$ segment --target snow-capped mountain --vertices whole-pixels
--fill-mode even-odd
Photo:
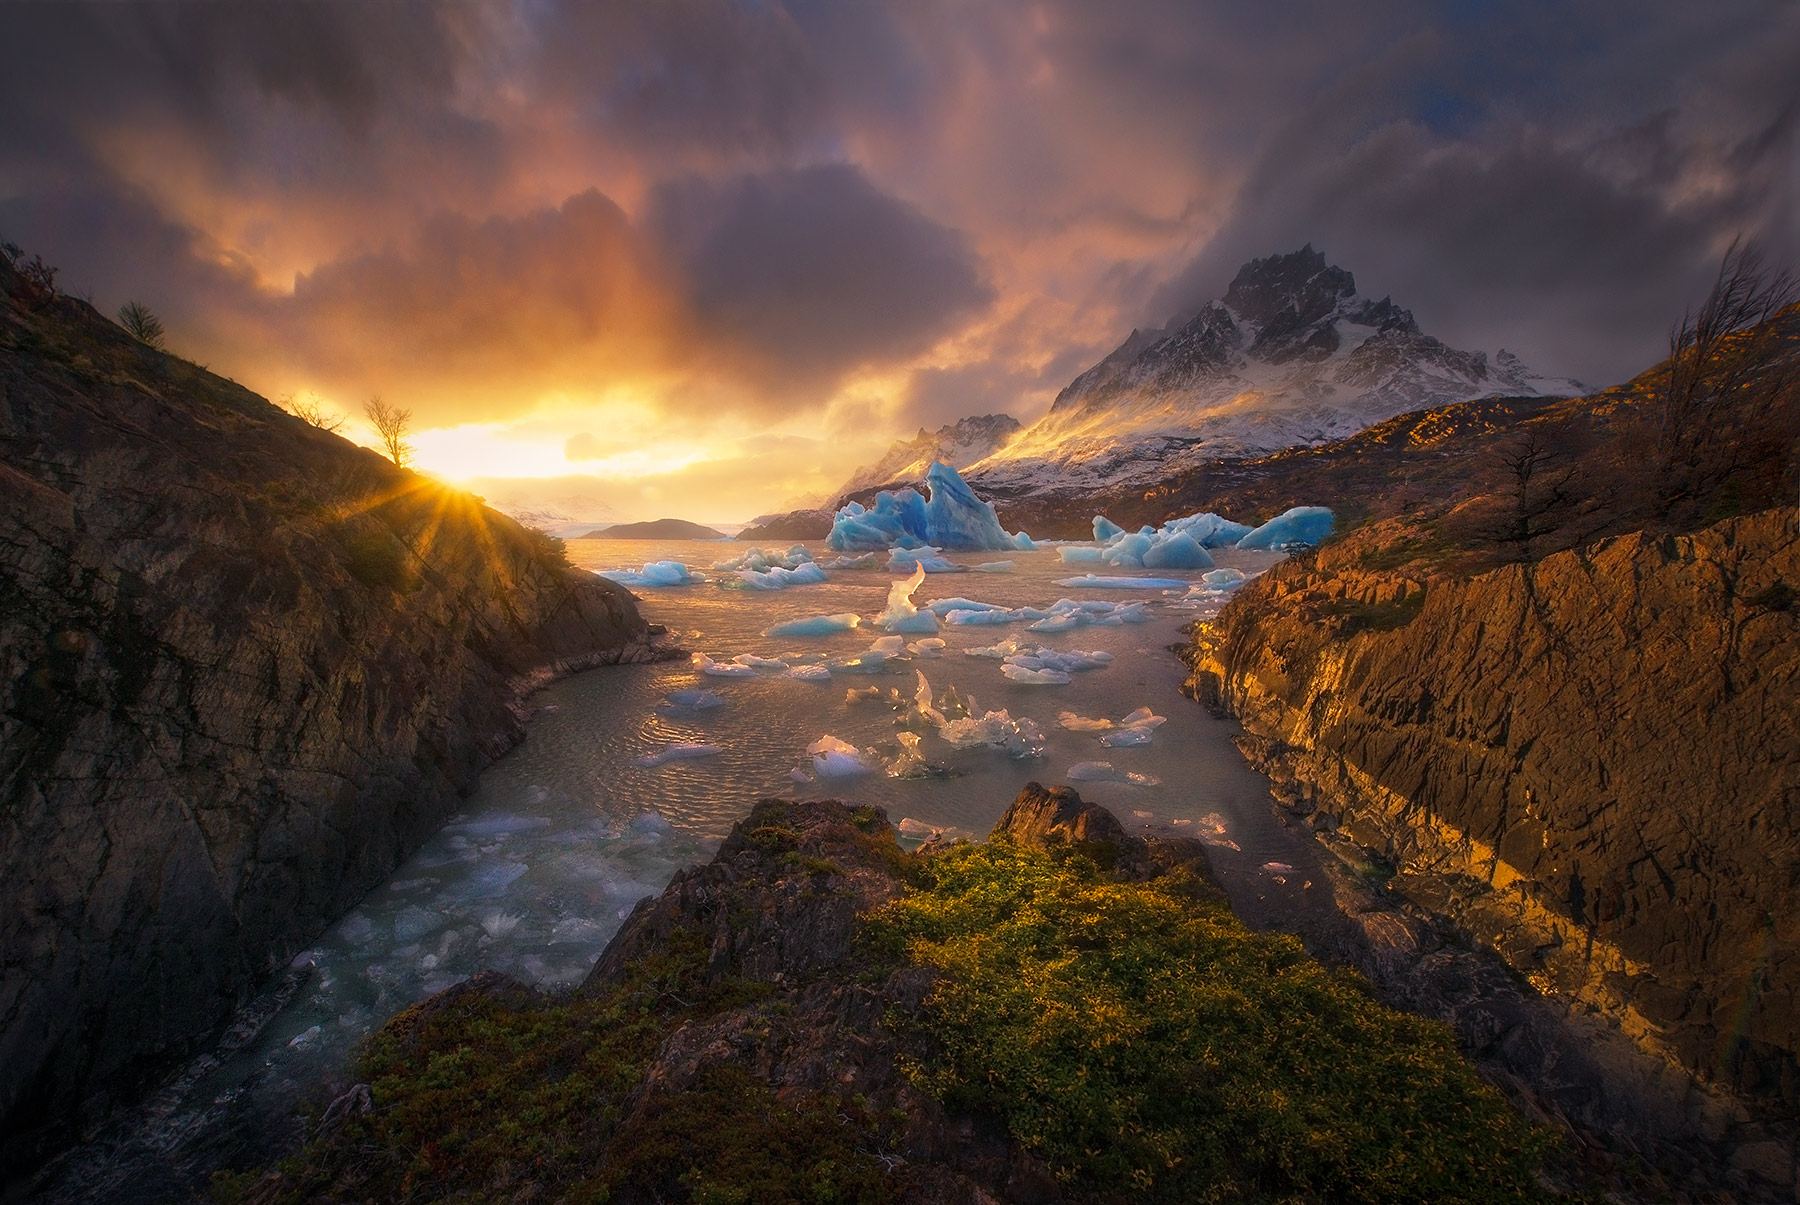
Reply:
[[[1138,331],[1062,391],[1046,416],[964,473],[977,488],[1016,497],[1041,493],[1069,494],[1153,481],[1203,461],[1265,454],[1286,447],[1326,443],[1411,410],[1484,397],[1574,395],[1589,392],[1580,382],[1537,375],[1504,349],[1495,356],[1454,349],[1421,331],[1411,313],[1385,297],[1376,302],[1357,293],[1352,273],[1331,264],[1309,244],[1297,252],[1254,260],[1241,268],[1224,296],[1158,330]]]
[[[915,437],[895,442],[875,465],[859,467],[837,493],[838,497],[896,483],[911,483],[922,481],[934,460],[959,469],[989,456],[1005,445],[1022,427],[1011,415],[999,413],[967,417],[931,433],[921,428]]]

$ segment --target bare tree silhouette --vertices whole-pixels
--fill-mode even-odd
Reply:
[[[411,464],[414,454],[414,447],[404,439],[411,420],[410,409],[390,406],[378,396],[374,396],[364,407],[364,411],[380,437],[389,456],[396,465],[404,467]]]
[[[159,350],[164,350],[164,328],[162,322],[148,307],[137,301],[131,300],[122,305],[118,312],[118,319],[127,332],[144,344]]]

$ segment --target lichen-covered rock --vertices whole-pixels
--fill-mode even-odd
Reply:
[[[1430,910],[1453,918],[1545,989],[1602,1009],[1642,1043],[1695,1073],[1773,1103],[1800,1101],[1800,608],[1800,545],[1791,508],[1730,520],[1688,536],[1630,535],[1462,580],[1411,581],[1306,559],[1281,566],[1247,589],[1198,640],[1190,691],[1243,721],[1251,759],[1276,779],[1279,794],[1318,828],[1380,853],[1398,869],[1391,886]]]
[[[61,297],[26,303],[16,275],[0,264],[0,1174],[36,1159],[62,1122],[78,1121],[218,1027],[271,968],[282,966],[444,821],[481,769],[522,738],[521,693],[557,672],[652,655],[646,626],[623,589],[567,568],[553,545],[479,503],[308,425],[228,381],[135,342],[84,304]]]

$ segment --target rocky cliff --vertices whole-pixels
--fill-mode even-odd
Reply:
[[[1791,1111],[1800,1088],[1800,708],[1800,541],[1791,508],[1724,521],[1688,535],[1628,535],[1464,578],[1371,570],[1384,559],[1371,534],[1272,570],[1198,635],[1192,690],[1243,721],[1249,757],[1278,781],[1285,802],[1340,848],[1373,850],[1393,868],[1392,888],[1490,944],[1542,988],[1611,1016],[1641,1043],[1694,1073]]]
[[[351,905],[448,816],[481,769],[522,738],[521,692],[548,674],[651,655],[646,627],[623,589],[566,567],[557,546],[480,504],[302,422],[235,384],[134,340],[83,303],[32,287],[0,263],[0,1139],[0,1172],[17,1169],[224,1022],[259,982]]]

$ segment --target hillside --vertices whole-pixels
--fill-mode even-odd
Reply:
[[[1800,779],[1800,542],[1794,500],[1800,485],[1800,309],[1792,309],[1722,340],[1697,362],[1668,361],[1621,388],[1581,401],[1453,407],[1396,421],[1338,445],[1235,467],[1238,481],[1194,475],[1153,500],[1178,512],[1200,497],[1230,506],[1269,491],[1344,505],[1351,531],[1255,581],[1194,638],[1192,693],[1245,725],[1245,754],[1275,780],[1283,807],[1351,860],[1383,867],[1393,892],[1493,949],[1552,998],[1607,1018],[1649,1051],[1742,1100],[1752,1122],[1732,1163],[1769,1193],[1793,1183],[1786,1131],[1755,1129],[1792,1116],[1800,1077],[1800,947],[1800,819],[1792,785]],[[1682,380],[1697,381],[1688,410],[1674,412]]]
[[[723,533],[704,525],[681,519],[665,518],[656,520],[612,525],[589,532],[579,538],[669,540],[718,540],[727,538]]]
[[[252,993],[444,821],[481,770],[523,737],[521,695],[550,674],[653,655],[646,626],[623,589],[567,567],[558,545],[476,502],[305,423],[233,383],[136,341],[84,303],[35,287],[0,264],[0,897],[0,1178],[30,1163],[219,1028]]]

